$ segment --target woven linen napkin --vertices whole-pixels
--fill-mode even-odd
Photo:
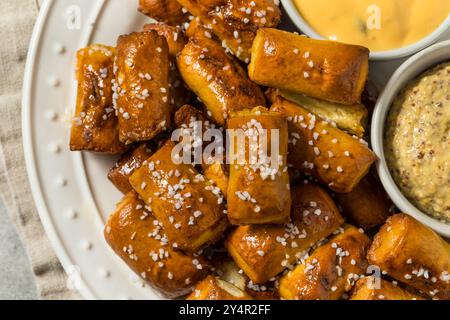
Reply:
[[[58,260],[47,238],[41,223],[32,198],[25,165],[23,150],[21,130],[21,108],[22,84],[24,69],[29,42],[34,24],[39,8],[39,1],[33,0],[1,0],[0,5],[0,38],[2,42],[0,49],[0,186],[0,195],[24,243],[31,261],[39,296],[43,299],[80,299],[78,292],[69,290],[66,284],[67,277]]]

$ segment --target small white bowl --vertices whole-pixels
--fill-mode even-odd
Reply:
[[[407,46],[391,50],[383,51],[370,51],[370,60],[392,60],[404,57],[409,56],[429,46],[437,41],[450,27],[450,14],[445,21],[436,29],[430,34],[417,42]],[[297,27],[300,30],[308,36],[317,39],[326,39],[314,30],[303,18],[299,12],[293,0],[281,0],[282,4],[292,21]]]
[[[448,40],[434,45],[418,53],[410,58],[401,65],[392,76],[379,97],[374,110],[371,127],[371,142],[373,150],[380,159],[377,164],[377,168],[382,184],[393,201],[399,209],[415,218],[426,225],[430,227],[442,235],[450,238],[450,224],[446,224],[416,208],[402,193],[397,186],[392,177],[385,159],[383,142],[385,122],[393,100],[406,85],[427,70],[436,65],[450,60],[450,40]]]

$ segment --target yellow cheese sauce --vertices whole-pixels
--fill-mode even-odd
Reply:
[[[361,45],[366,47],[373,51],[381,51],[399,48],[415,43],[430,34],[443,23],[450,13],[450,0],[294,0],[299,12],[309,25],[325,38],[342,42]]]

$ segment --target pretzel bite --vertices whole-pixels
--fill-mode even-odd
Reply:
[[[180,251],[175,251],[168,242],[160,223],[151,215],[149,215],[145,204],[134,191],[130,191],[121,201],[106,223],[104,235],[107,242],[115,252],[119,256],[128,264],[130,268],[167,297],[177,297],[190,292],[192,286],[208,274],[208,263],[206,259],[198,255],[194,256],[186,254]],[[203,265],[201,269],[196,266]]]
[[[279,300],[278,291],[276,287],[277,281],[271,281],[260,285],[254,284],[229,256],[215,259],[213,265],[215,273],[217,274],[219,278],[237,287],[241,290],[245,292],[254,298],[258,300]]]
[[[163,22],[173,26],[178,26],[188,21],[189,17],[189,14],[183,10],[182,6],[179,4],[177,0],[139,0],[139,5],[138,10],[142,13],[160,22]]]
[[[204,115],[202,111],[190,105],[184,105],[178,110],[177,110],[174,116],[174,124],[177,129],[182,129],[183,138],[180,137],[180,140],[184,141],[184,136],[189,137],[189,142],[194,143],[199,139],[203,140],[203,135],[206,131],[214,126]],[[192,154],[191,161],[197,160],[196,165],[200,162],[203,168],[205,161],[203,161],[203,154],[201,154],[201,159],[195,159]],[[194,139],[193,141],[190,139]]]
[[[190,21],[188,26],[185,31],[186,36],[190,38],[190,37],[194,36],[197,32],[202,32],[205,34],[205,30],[207,32],[206,34],[209,35],[212,33],[202,24],[201,20],[197,17],[196,17]]]
[[[145,32],[155,30],[158,34],[158,35],[162,36],[166,39],[168,46],[169,54],[174,57],[183,49],[187,41],[182,31],[179,27],[171,26],[167,24],[163,23],[152,23],[144,25],[143,30]]]
[[[132,188],[129,182],[129,178],[135,170],[141,166],[144,161],[152,155],[152,148],[149,143],[141,143],[121,156],[119,160],[115,164],[109,171],[108,175],[108,179],[113,183],[118,190],[125,194],[132,190]]]
[[[156,218],[161,222],[170,241],[181,249],[192,252],[196,251],[202,247],[217,241],[227,227],[227,223],[224,211],[223,197],[217,187],[213,187],[208,181],[189,164],[174,164],[175,156],[172,158],[172,150],[176,145],[169,139],[154,155],[147,159],[146,164],[137,169],[130,178],[130,183],[151,209]]]
[[[364,275],[367,267],[366,255],[370,244],[370,239],[353,226],[346,225],[343,232],[335,236],[327,243],[314,250],[312,254],[300,264],[296,266],[293,270],[281,277],[279,291],[282,298],[289,300],[337,300],[341,298],[344,293],[350,291],[355,282],[359,277]]]
[[[335,196],[336,202],[342,207],[344,216],[348,217],[359,226],[367,230],[369,230],[384,223],[389,216],[392,205],[393,205],[381,184],[370,172],[355,186],[351,192],[347,193],[336,193]]]
[[[190,105],[186,104],[181,107],[181,108],[177,110],[174,116],[174,124],[176,128],[189,128],[193,126],[195,122],[201,122],[202,127],[202,131],[204,131],[211,127],[210,122],[206,118],[202,111]]]
[[[207,179],[213,182],[221,191],[225,199],[226,198],[227,198],[228,193],[227,192],[229,180],[229,177],[226,171],[224,164],[216,162],[215,163],[205,166],[204,172],[203,173]]]
[[[174,120],[176,128],[182,128],[191,129],[195,128],[195,123],[199,120],[202,124],[202,132],[215,126],[207,120],[202,111],[199,110],[189,105],[183,105],[175,114]],[[211,182],[219,188],[225,198],[226,198],[228,182],[228,174],[225,168],[224,162],[217,161],[214,159],[203,159],[201,165],[205,178]]]
[[[421,291],[429,297],[446,300],[450,299],[450,245],[433,231],[413,218],[402,213],[391,216],[375,237],[368,254],[368,259],[370,263],[378,266],[392,277],[401,282]]]
[[[194,290],[187,298],[187,300],[253,300],[251,296],[235,286],[227,282],[216,277],[210,275],[202,281],[198,283]]]
[[[164,37],[160,36],[154,31],[149,31],[120,36],[117,43],[116,74],[116,79],[114,88],[117,98],[116,104],[119,115],[120,140],[128,144],[137,141],[149,140],[170,126],[171,114],[169,91],[169,58],[167,42]]]
[[[334,231],[344,222],[333,201],[324,189],[312,183],[295,186],[292,191],[292,201],[291,214],[292,222],[285,225],[255,225],[241,226],[233,230],[225,241],[225,245],[229,253],[236,263],[256,285],[265,283],[294,263],[309,248],[321,239],[326,237]]]
[[[290,219],[290,207],[291,203],[289,179],[286,162],[288,133],[286,119],[278,113],[271,112],[261,106],[250,110],[244,110],[234,113],[227,123],[228,130],[233,130],[237,134],[229,139],[232,143],[228,150],[228,157],[230,161],[230,172],[227,195],[228,213],[228,219],[233,224],[280,224],[287,223]],[[276,139],[278,151],[272,149],[272,138]],[[240,161],[237,157],[243,150],[245,158]],[[273,130],[277,130],[278,136],[273,136]],[[242,132],[242,141],[236,136]],[[266,139],[263,138],[266,132]]]
[[[170,58],[169,65],[169,80],[170,102],[171,105],[175,110],[187,103],[193,98],[192,92],[186,88],[176,65],[176,56],[184,47],[187,41],[182,30],[178,27],[170,26],[164,23],[151,23],[144,26],[143,31],[149,31],[154,30],[161,36],[165,37],[168,44]]]
[[[178,68],[185,82],[192,91],[198,96],[208,109],[208,113],[213,120],[220,125],[223,126],[227,117],[230,112],[258,106],[265,105],[265,98],[263,93],[257,85],[248,79],[246,72],[238,62],[232,57],[227,54],[222,46],[214,40],[205,36],[202,30],[206,29],[200,27],[194,35],[190,38],[188,43],[177,57]]]
[[[365,145],[365,141],[350,136],[326,121],[309,112],[302,107],[281,98],[277,97],[270,110],[279,112],[286,116],[288,120],[290,141],[289,146],[289,155],[288,162],[304,172],[313,176],[334,191],[339,192],[350,192],[368,172],[371,165],[376,159],[375,154]]]
[[[281,17],[280,10],[273,0],[256,0],[252,1],[242,0],[211,0],[207,1],[201,0],[178,0],[179,3],[197,17],[222,40],[223,45],[230,49],[239,59],[248,63],[250,59],[252,45],[257,29],[263,27],[276,27],[280,21]]]
[[[304,94],[317,98],[347,105],[352,105],[359,102],[368,76],[368,65],[369,49],[360,46],[345,44],[333,41],[316,40],[277,29],[261,28],[257,32],[252,48],[251,62],[248,69],[250,78],[258,84]]]
[[[358,280],[355,285],[353,290],[352,295],[350,300],[423,300],[423,298],[419,296],[413,294],[399,287],[388,281],[379,278],[380,283],[380,287],[378,289],[374,284],[377,282],[373,276],[369,276]]]
[[[278,95],[288,100],[301,106],[310,112],[313,113],[330,122],[334,122],[338,128],[348,133],[359,137],[363,137],[367,127],[368,117],[368,111],[365,106],[359,103],[351,105],[344,105],[306,96],[302,94],[285,91],[271,88],[267,90],[266,94],[273,103]]]
[[[75,116],[72,122],[70,141],[70,149],[73,151],[79,151],[83,150],[115,154],[122,152],[127,148],[119,140],[119,132],[117,126],[117,117],[115,114],[113,106],[111,84],[113,77],[113,64],[115,53],[115,49],[107,46],[95,44],[77,51],[77,70],[76,75],[78,83],[76,107]]]

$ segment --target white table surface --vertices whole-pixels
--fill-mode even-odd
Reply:
[[[38,299],[36,288],[30,263],[22,242],[17,232],[8,215],[8,213],[1,199],[0,200],[0,238],[3,244],[0,248],[0,300],[23,299]],[[43,0],[36,0],[39,8]]]
[[[37,299],[36,289],[29,260],[21,240],[16,231],[1,200],[0,201],[0,237],[2,244],[0,247],[0,300],[11,299]]]

